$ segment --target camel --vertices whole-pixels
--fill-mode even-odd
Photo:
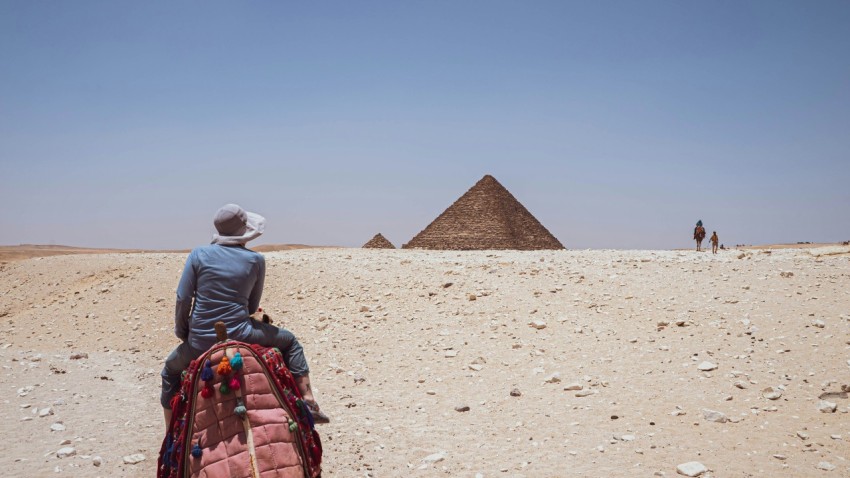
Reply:
[[[704,239],[706,235],[706,232],[701,220],[696,223],[696,227],[694,229],[693,237],[696,241],[697,244],[696,249],[697,251],[701,251],[701,244]]]

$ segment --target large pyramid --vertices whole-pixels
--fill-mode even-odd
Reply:
[[[463,250],[529,250],[564,249],[563,245],[506,189],[492,176],[486,175],[409,242],[403,245],[403,249]]]
[[[375,236],[362,246],[362,248],[385,249],[395,249],[395,246],[380,233],[375,235]]]

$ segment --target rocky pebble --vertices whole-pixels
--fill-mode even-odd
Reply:
[[[136,464],[140,463],[146,459],[145,455],[140,453],[136,453],[138,454],[134,454],[128,455],[123,457],[123,462],[126,464]]]
[[[433,464],[438,463],[446,459],[447,455],[445,451],[441,451],[427,456],[422,459],[419,469],[426,469]]]
[[[678,465],[676,469],[677,473],[686,476],[691,477],[695,477],[699,476],[708,471],[706,467],[700,462],[692,461],[694,462],[688,462]]]
[[[712,422],[719,423],[725,423],[729,421],[728,417],[724,413],[708,409],[704,409],[702,410],[705,420]]]
[[[71,456],[76,455],[76,449],[72,447],[64,447],[60,449],[56,452],[56,456],[59,458],[65,458]]]
[[[713,363],[707,361],[703,361],[698,365],[698,369],[701,371],[711,371],[717,369],[717,365]]]
[[[762,395],[767,399],[771,400],[775,400],[779,399],[782,395],[782,391],[773,387],[768,387],[762,390]]]

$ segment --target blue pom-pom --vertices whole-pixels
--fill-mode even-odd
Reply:
[[[234,357],[230,360],[230,364],[233,371],[237,371],[243,368],[243,360],[240,352],[235,352]]]
[[[210,360],[206,360],[205,364],[201,373],[201,380],[206,381],[212,380],[214,376],[214,374],[211,367],[211,362]]]
[[[195,444],[192,449],[191,453],[193,457],[198,458],[202,455],[202,450],[198,444]]]
[[[243,405],[238,405],[237,407],[236,405],[234,412],[241,417],[242,417],[246,414],[247,410],[245,406]]]

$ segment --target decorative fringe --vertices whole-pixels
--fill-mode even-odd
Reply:
[[[211,366],[211,362],[210,360],[206,360],[200,376],[201,380],[206,381],[212,380],[214,375]]]
[[[304,416],[306,416],[311,429],[315,428],[315,423],[312,411],[308,405],[301,399],[297,399],[296,404],[299,408]]]
[[[235,376],[230,380],[229,384],[229,388],[232,390],[236,390],[240,389],[240,383],[239,379]]]
[[[213,396],[214,394],[214,390],[211,384],[207,383],[208,384],[204,386],[201,391],[201,396],[204,398],[209,398]]]
[[[238,398],[237,403],[237,405],[234,410],[234,413],[243,418],[247,412],[247,410],[242,400]]]
[[[174,448],[174,444],[172,436],[169,434],[166,438],[166,451],[163,457],[163,462],[169,464],[173,461],[171,459]]]
[[[243,365],[243,360],[240,352],[236,352],[232,360],[230,360],[230,364],[233,371],[238,371],[242,369]]]
[[[226,382],[222,382],[219,389],[222,394],[226,394],[230,393],[230,389],[227,383]]]
[[[222,359],[217,368],[217,373],[220,375],[228,375],[231,371],[231,366],[228,357],[225,355]]]
[[[298,429],[298,425],[297,422],[290,420],[289,423],[289,428],[290,432],[294,432]]]
[[[202,456],[202,450],[199,445],[199,444],[196,443],[193,447],[191,451],[192,456],[196,458],[198,458]]]

